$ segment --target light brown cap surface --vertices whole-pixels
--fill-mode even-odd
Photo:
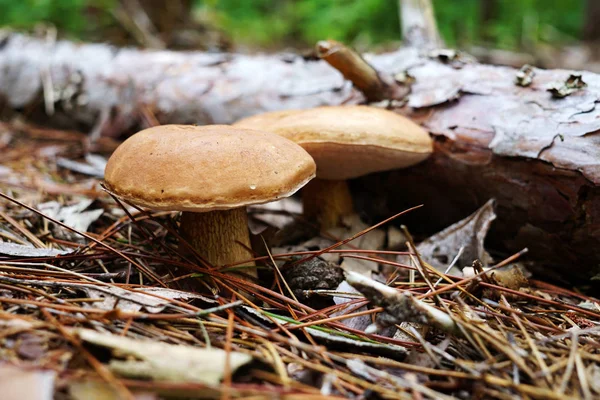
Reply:
[[[314,177],[316,165],[309,154],[298,145],[276,134],[219,125],[201,126],[165,125],[146,129],[132,136],[119,146],[108,161],[105,172],[105,183],[108,189],[120,197],[135,204],[160,210],[198,211],[223,210],[268,202],[292,195]]]
[[[272,125],[282,119],[291,115],[306,111],[307,110],[300,110],[296,109],[294,110],[283,110],[273,111],[261,114],[256,114],[237,121],[234,125],[240,127],[247,129],[264,130],[269,126]]]
[[[427,132],[409,119],[390,111],[366,106],[332,106],[305,110],[291,111],[283,115],[281,111],[268,113],[238,121],[235,125],[241,127],[251,126],[256,129],[268,130],[290,139],[304,147],[317,162],[317,177],[324,179],[349,179],[374,172],[402,168],[416,164],[425,159],[432,153],[433,148],[432,141]]]

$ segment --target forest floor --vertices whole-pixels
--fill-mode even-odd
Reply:
[[[254,238],[264,249],[257,252],[258,281],[226,273],[223,268],[203,265],[196,257],[182,255],[176,237],[178,214],[173,212],[146,212],[116,201],[101,186],[104,163],[117,143],[109,139],[90,146],[84,133],[43,128],[18,120],[0,124],[0,369],[0,392],[23,400],[48,398],[101,399],[216,398],[355,398],[468,399],[487,398],[590,399],[600,397],[600,300],[529,277],[520,260],[526,249],[504,260],[488,260],[482,241],[467,240],[481,232],[472,226],[451,228],[417,247],[407,233],[392,227],[402,223],[402,213],[371,228],[355,220],[341,230],[265,251],[263,243],[271,243],[269,233],[299,218],[293,199],[283,207],[251,207],[252,230],[267,229]],[[298,283],[296,277],[318,272],[324,274],[340,267],[346,272],[329,287]],[[473,251],[486,257],[461,270],[452,265],[452,258],[464,251]],[[432,243],[445,242],[449,269],[434,267]],[[492,220],[493,211],[488,206],[469,218]]]

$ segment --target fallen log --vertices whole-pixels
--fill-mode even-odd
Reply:
[[[491,197],[497,198],[497,217],[490,242],[502,249],[519,250],[526,245],[545,271],[572,278],[585,278],[598,273],[600,236],[600,112],[596,105],[600,98],[600,75],[581,72],[582,85],[572,71],[531,69],[518,86],[513,68],[482,65],[454,52],[422,52],[408,47],[388,54],[363,56],[376,70],[393,77],[408,73],[415,79],[409,95],[402,102],[394,101],[384,104],[420,122],[436,138],[436,153],[430,160],[412,169],[372,175],[351,182],[359,208],[375,219],[399,211],[403,206],[422,202],[427,206],[414,217],[420,222],[413,227],[431,231],[467,216]],[[51,42],[13,33],[3,33],[0,42],[0,97],[9,109],[23,110],[47,123],[89,130],[94,138],[105,135],[116,137],[155,123],[230,123],[242,117],[266,111],[364,102],[366,98],[327,63],[292,54],[258,55],[156,51],[121,49],[101,44],[77,44],[65,41]]]

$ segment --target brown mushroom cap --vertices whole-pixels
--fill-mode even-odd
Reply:
[[[200,126],[166,125],[146,129],[132,136],[119,146],[109,160],[105,172],[105,183],[107,188],[123,199],[152,209],[205,212],[215,210],[226,210],[248,205],[268,202],[292,195],[314,177],[316,166],[310,155],[295,143],[275,134],[220,125]]]
[[[340,180],[353,178],[375,172],[402,168],[416,164],[425,159],[432,153],[432,141],[427,132],[409,119],[389,111],[367,106],[332,106],[289,112],[284,115],[281,111],[263,114],[238,121],[234,126],[258,128],[276,133],[298,143],[310,153],[317,165],[317,176],[322,179],[331,179]]]
[[[306,111],[307,110],[294,109],[290,110],[283,110],[273,111],[261,114],[257,114],[250,116],[238,121],[233,125],[247,129],[263,130],[268,126],[272,125],[282,119],[291,115]]]

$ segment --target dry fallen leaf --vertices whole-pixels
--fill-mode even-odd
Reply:
[[[348,249],[355,248],[369,250],[377,250],[382,249],[385,243],[386,235],[385,231],[378,229],[374,229],[349,243],[353,246],[342,246],[341,249]],[[337,238],[342,239],[352,236],[370,227],[363,222],[358,214],[353,215],[345,216],[342,221],[344,226],[330,229],[327,233]],[[364,260],[349,258],[345,258],[342,263],[344,269],[354,271],[370,277],[372,272],[378,271],[378,264],[375,262]]]
[[[92,203],[94,199],[84,199],[77,203],[69,206],[61,206],[58,202],[54,201],[39,204],[37,208],[42,212],[47,215],[62,222],[78,231],[87,232],[90,225],[102,215],[103,211],[102,209],[97,209],[85,211]]]
[[[371,323],[371,315],[364,315],[345,319],[340,321],[343,324],[353,329],[357,329],[363,332]],[[342,281],[335,291],[347,293],[352,293],[361,294],[351,286],[345,281]],[[346,297],[340,297],[334,296],[333,300],[336,305],[344,304],[355,299]],[[333,313],[332,316],[336,316],[341,315],[347,313],[347,309],[343,309],[338,312]],[[358,309],[353,312],[358,312],[366,310],[368,308],[365,306]]]
[[[535,71],[533,67],[528,64],[524,64],[521,68],[516,75],[516,84],[519,86],[526,87],[530,85],[533,81],[535,75]]]
[[[76,329],[76,333],[83,341],[111,349],[120,355],[127,356],[127,360],[112,359],[109,363],[109,368],[122,376],[172,382],[195,382],[210,385],[218,385],[224,373],[226,360],[229,355],[230,370],[233,372],[243,365],[251,361],[252,357],[247,354],[233,351],[228,354],[223,350],[215,348],[209,349],[189,346],[169,344],[147,340],[138,340],[111,334],[98,332],[86,329]]]
[[[600,303],[587,300],[587,301],[580,302],[578,305],[579,307],[584,308],[588,310],[595,311],[597,312],[600,311]]]
[[[572,74],[562,83],[556,84],[548,89],[552,96],[556,98],[563,98],[568,96],[588,86],[583,80],[581,74]]]
[[[92,176],[100,179],[104,178],[104,172],[106,161],[103,157],[95,155],[90,155],[86,157],[87,163],[84,163],[75,161],[61,157],[58,157],[56,161],[57,166],[64,168],[86,175]]]
[[[523,287],[528,287],[529,285],[528,279],[526,278],[521,269],[516,266],[512,266],[510,269],[496,270],[491,272],[490,274],[494,281],[500,286],[514,290],[518,290]]]
[[[464,247],[462,254],[459,259],[454,271],[450,271],[451,274],[460,274],[458,267],[472,264],[472,260],[479,259],[485,267],[491,260],[491,258],[484,248],[484,241],[492,222],[496,217],[494,210],[494,199],[490,200],[474,213],[466,218],[452,225],[422,242],[417,246],[417,250],[425,261],[440,271],[444,271],[447,266],[458,253],[460,248]],[[403,263],[407,261],[405,256],[399,256],[398,261]]]
[[[199,299],[206,303],[217,303],[216,301],[200,295],[193,293],[164,288],[142,288],[135,291],[128,290],[115,286],[105,286],[81,285],[76,288],[84,291],[89,298],[102,299],[102,301],[92,303],[91,307],[103,309],[108,311],[112,310],[117,306],[121,311],[135,312],[139,311],[143,308],[150,313],[158,313],[164,310],[171,302],[160,298],[183,300],[193,299]]]
[[[52,257],[60,255],[64,255],[73,252],[71,251],[60,250],[54,249],[40,248],[36,248],[32,246],[28,246],[12,243],[4,242],[0,242],[0,254],[4,255],[20,257]]]
[[[249,206],[249,212],[258,211],[261,213],[256,213],[260,220],[267,224],[281,229],[294,220],[294,219],[291,215],[302,213],[302,205],[298,199],[291,197],[264,204]],[[251,228],[257,229],[255,231],[260,230],[252,225],[257,225],[256,221],[251,221]]]
[[[316,250],[329,247],[337,242],[334,238],[341,240],[352,236],[368,228],[370,226],[362,222],[359,215],[353,214],[343,218],[343,226],[333,228],[327,231],[327,237],[316,236],[298,245],[293,245],[282,247],[273,247],[271,251],[274,255],[299,251]],[[352,249],[354,248],[375,250],[382,249],[385,243],[386,235],[385,231],[379,229],[375,229],[348,243],[350,244],[339,247],[339,249]],[[348,258],[344,260],[349,270],[354,270],[361,273],[368,274],[377,270],[377,263],[369,261]],[[328,262],[339,263],[340,257],[340,253],[324,253],[319,256]]]

